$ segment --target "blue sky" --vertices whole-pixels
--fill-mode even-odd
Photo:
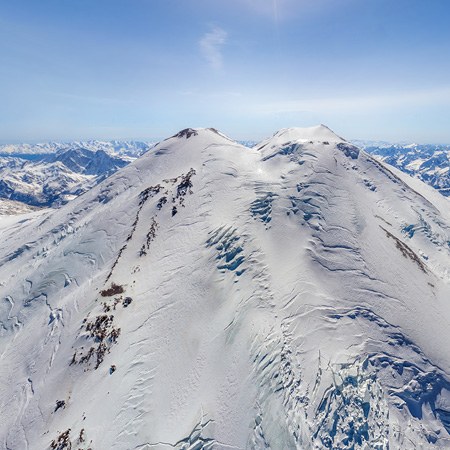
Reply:
[[[187,126],[214,126],[235,139],[262,139],[282,127],[325,124],[347,138],[397,140],[450,143],[450,2],[445,0],[34,0],[0,0],[0,142],[13,142],[100,138],[148,139],[165,137]]]

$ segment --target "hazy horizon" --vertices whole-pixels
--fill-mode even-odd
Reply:
[[[29,145],[35,145],[53,143],[62,144],[66,144],[74,142],[87,142],[91,141],[108,142],[116,141],[121,142],[131,142],[131,141],[147,143],[156,143],[169,137],[182,129],[178,129],[171,134],[164,136],[145,138],[147,137],[123,137],[101,138],[92,138],[88,137],[82,138],[69,138],[40,140],[24,140],[8,141],[0,140],[0,146]],[[395,145],[407,145],[411,144],[426,145],[440,145],[445,146],[450,145],[450,142],[440,142],[405,140],[396,140],[355,138],[343,136],[343,138],[351,142],[357,141],[392,144]],[[265,135],[259,139],[242,137],[243,138],[237,138],[225,133],[229,137],[234,140],[240,142],[259,142],[271,136],[278,130],[274,130],[272,133]],[[199,128],[206,128],[204,127],[196,127]],[[222,132],[219,128],[218,130]]]

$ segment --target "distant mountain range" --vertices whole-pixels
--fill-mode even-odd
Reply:
[[[107,141],[89,140],[87,141],[77,141],[61,143],[56,142],[52,142],[32,144],[10,144],[0,145],[0,155],[21,155],[25,157],[31,157],[32,155],[53,154],[66,150],[81,149],[89,150],[93,152],[101,150],[111,155],[118,156],[128,156],[134,158],[139,157],[157,142],[129,141],[117,141],[119,140]]]
[[[134,141],[128,142],[109,142],[89,141],[58,144],[52,143],[31,145],[27,144],[0,146],[0,198],[39,207],[57,207],[85,192],[119,169],[125,166],[151,148],[153,144]]]
[[[432,186],[445,196],[450,196],[450,145],[414,144],[391,144],[384,142],[353,141],[354,144],[364,149],[371,154],[406,173],[419,179]]]

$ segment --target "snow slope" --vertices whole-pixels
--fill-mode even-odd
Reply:
[[[5,216],[28,213],[37,209],[37,208],[28,205],[24,203],[12,200],[0,199],[0,216],[7,215]]]
[[[224,449],[237,448],[264,449],[421,449],[450,447],[450,406],[449,293],[450,213],[448,200],[420,182],[399,174],[322,126],[305,129],[285,129],[249,150],[213,129],[187,129],[166,140],[83,195],[57,210],[35,212],[20,220],[0,221],[0,411],[0,449]]]

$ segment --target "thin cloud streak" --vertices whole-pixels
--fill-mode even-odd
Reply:
[[[220,70],[223,66],[223,57],[221,49],[226,42],[228,35],[226,31],[219,27],[213,27],[211,31],[207,32],[202,38],[199,43],[201,51],[204,57],[210,66],[215,70]]]
[[[286,20],[291,20],[300,16],[321,13],[337,6],[335,0],[253,0],[225,0],[233,9],[240,8],[249,11],[254,14],[274,20],[275,26]],[[341,0],[341,5],[344,1],[346,2],[351,0]]]

